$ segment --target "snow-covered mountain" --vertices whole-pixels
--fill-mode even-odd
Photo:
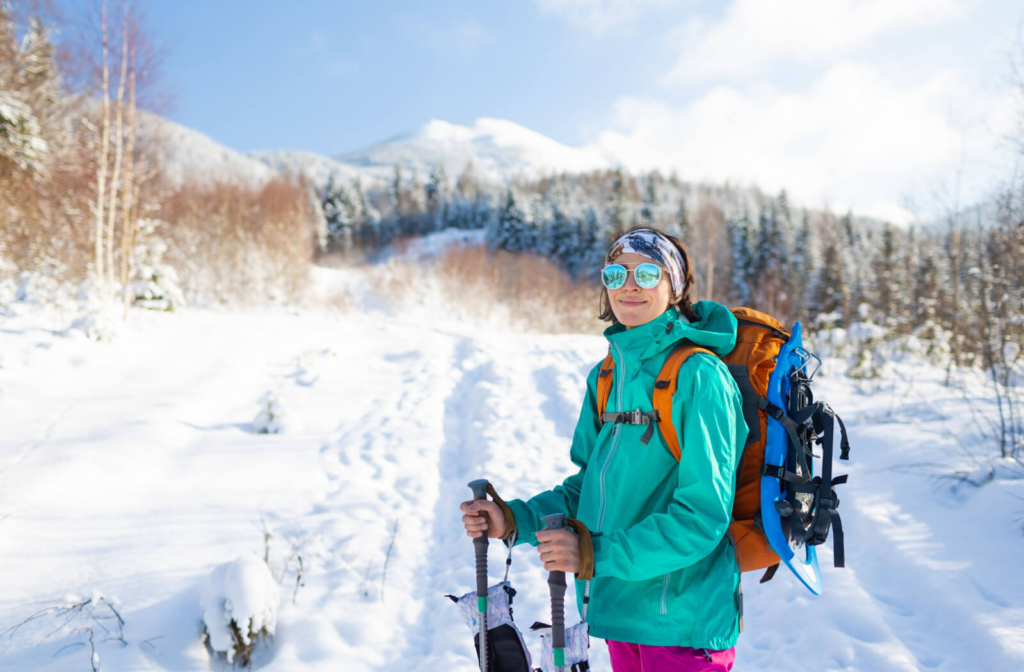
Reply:
[[[389,175],[397,162],[405,169],[427,174],[436,164],[443,164],[449,176],[458,175],[470,161],[478,179],[499,182],[516,176],[533,177],[552,172],[579,172],[612,167],[611,163],[595,149],[570,147],[511,121],[481,117],[471,126],[456,125],[442,120],[431,120],[412,133],[404,134],[361,150],[336,157],[339,161],[375,172],[386,171]]]
[[[337,183],[348,184],[357,178],[362,179],[365,185],[373,181],[374,177],[361,168],[312,152],[292,150],[278,150],[276,151],[257,151],[249,153],[247,157],[258,160],[273,170],[291,177],[304,175],[317,185],[323,186],[331,177]]]
[[[166,177],[173,186],[179,186],[187,182],[206,183],[215,181],[230,182],[252,187],[259,187],[279,172],[261,161],[224,146],[199,131],[150,114],[144,114],[141,123],[141,134],[156,143],[162,156],[162,164]]]
[[[218,143],[203,133],[170,121],[149,117],[146,122],[147,133],[156,138],[163,148],[166,173],[172,184],[179,185],[189,181],[207,182],[216,180],[259,186],[275,175],[297,176],[303,174],[320,187],[332,176],[336,182],[349,183],[359,177],[366,186],[392,179],[395,164],[400,164],[407,175],[415,169],[424,179],[436,165],[443,165],[450,179],[455,179],[472,162],[475,179],[499,184],[516,177],[534,178],[556,172],[580,172],[613,167],[613,163],[595,149],[571,147],[510,121],[486,118],[479,119],[470,126],[455,125],[441,120],[432,120],[412,132],[333,158],[312,152],[291,150],[265,150],[243,154]]]

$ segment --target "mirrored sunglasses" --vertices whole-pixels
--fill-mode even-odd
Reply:
[[[628,269],[619,264],[608,265],[602,269],[601,276],[603,284],[610,290],[615,290],[621,288],[627,280],[629,272],[632,271],[637,285],[645,289],[651,289],[658,285],[663,271],[658,265],[651,263],[641,263],[633,269]]]

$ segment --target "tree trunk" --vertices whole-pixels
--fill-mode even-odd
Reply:
[[[128,295],[129,267],[129,260],[134,248],[133,241],[135,225],[134,219],[131,215],[133,210],[135,123],[135,90],[134,53],[132,53],[132,70],[129,81],[128,134],[128,142],[125,150],[126,166],[124,193],[122,200],[121,278],[122,290],[122,298],[124,310],[124,318],[127,319],[127,313],[130,303]]]
[[[102,45],[103,113],[97,184],[96,218],[94,229],[95,276],[98,280],[104,278],[104,221],[105,193],[109,152],[110,117],[109,92],[108,41],[106,15],[107,2],[103,0],[101,17]]]
[[[118,87],[117,99],[114,167],[111,180],[110,197],[110,204],[106,229],[106,252],[107,256],[106,265],[109,284],[114,284],[114,237],[117,209],[117,203],[120,175],[123,157],[123,132],[124,98],[127,70],[127,8],[122,33],[121,66]]]

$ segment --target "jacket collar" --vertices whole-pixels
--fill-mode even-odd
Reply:
[[[674,308],[670,308],[653,321],[628,330],[621,324],[614,325],[605,330],[604,335],[613,346],[612,351],[619,350],[627,360],[647,360],[673,347],[684,339],[722,356],[732,351],[735,345],[737,325],[736,319],[725,306],[711,301],[702,301],[693,306],[699,320],[691,322]]]

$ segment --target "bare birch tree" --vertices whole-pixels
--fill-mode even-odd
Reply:
[[[123,18],[121,36],[121,57],[117,96],[114,141],[114,165],[111,177],[108,214],[108,219],[106,227],[106,266],[108,284],[114,284],[114,235],[117,211],[117,202],[120,186],[119,182],[123,159],[124,131],[123,123],[124,115],[124,98],[127,74],[128,56],[128,22],[129,10],[126,5],[123,9]]]
[[[95,265],[94,272],[97,279],[104,279],[104,216],[105,194],[109,156],[110,112],[107,15],[107,1],[103,0],[101,11],[102,71],[102,97],[103,109],[101,137],[98,152],[97,185],[97,196],[94,208],[95,212],[94,241]]]

